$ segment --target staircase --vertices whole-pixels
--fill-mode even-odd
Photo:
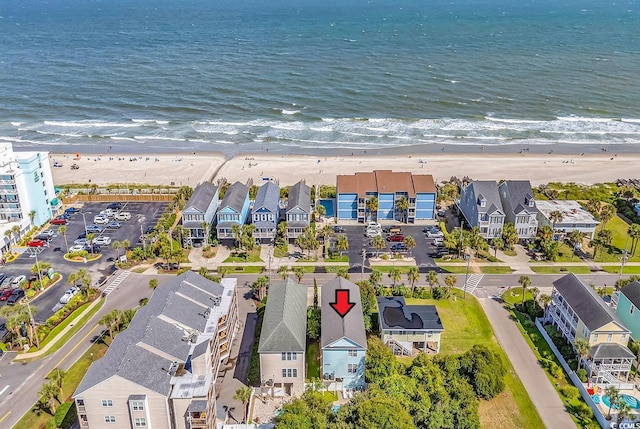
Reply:
[[[390,339],[386,343],[393,351],[394,355],[409,356],[413,356],[413,350],[411,342],[403,342]]]

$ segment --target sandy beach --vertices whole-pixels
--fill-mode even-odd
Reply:
[[[395,171],[408,171],[419,174],[431,174],[437,182],[446,181],[452,176],[468,176],[476,180],[527,179],[534,185],[551,182],[574,182],[590,184],[640,176],[637,171],[640,160],[640,154],[616,154],[582,155],[573,156],[554,154],[432,154],[385,156],[347,156],[331,157],[257,154],[241,155],[226,161],[222,155],[210,153],[188,154],[151,154],[96,156],[84,156],[79,160],[74,160],[72,155],[52,154],[49,159],[63,163],[63,168],[52,168],[55,184],[86,183],[106,184],[122,183],[170,184],[195,186],[205,180],[224,178],[231,182],[253,180],[254,185],[270,178],[279,182],[282,186],[291,185],[304,178],[308,184],[334,184],[338,175],[378,169],[391,169]],[[69,167],[76,162],[80,168],[74,171]]]

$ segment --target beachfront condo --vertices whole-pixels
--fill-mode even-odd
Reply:
[[[310,223],[311,209],[311,196],[310,187],[301,181],[290,187],[287,200],[286,212],[287,238],[294,239],[298,237]]]
[[[600,223],[591,213],[583,208],[577,201],[567,200],[540,200],[535,202],[538,210],[537,218],[539,227],[547,225],[553,228],[555,234],[564,236],[575,230],[581,231],[585,237],[593,239],[597,225]]]
[[[337,175],[337,218],[340,223],[364,223],[370,221],[376,221],[382,224],[405,223],[420,223],[433,220],[435,216],[436,194],[435,184],[431,175],[414,175],[408,172],[394,172],[390,170],[376,170],[372,172],[358,172],[353,175]]]
[[[519,239],[532,239],[536,237],[538,226],[536,202],[534,198],[532,189],[529,181],[519,181],[505,180],[499,186],[499,192],[501,201],[505,214],[505,222],[514,223]]]
[[[489,239],[501,236],[505,219],[505,215],[496,181],[474,181],[461,189],[458,206],[465,219],[466,223],[470,228],[479,227],[482,238]]]
[[[248,216],[250,203],[249,200],[249,190],[248,186],[240,182],[234,182],[226,191],[223,198],[216,215],[217,219],[217,237],[219,240],[224,239],[233,239],[233,225],[237,225],[241,226],[245,224]]]
[[[260,362],[261,385],[265,394],[272,397],[277,396],[290,396],[304,392],[305,372],[306,363],[305,358],[307,331],[307,288],[288,278],[281,281],[275,282],[270,285],[268,299],[264,314],[258,350]]]
[[[238,314],[236,293],[237,279],[228,277],[217,283],[206,279],[193,272],[187,272],[158,287],[146,305],[138,309],[128,328],[117,335],[103,357],[92,364],[73,395],[81,429],[111,428],[202,429],[216,427],[216,380],[222,363],[228,356],[233,338],[237,330]]]
[[[195,243],[206,243],[211,230],[212,224],[219,201],[218,187],[209,182],[204,182],[196,187],[190,199],[188,200],[182,213],[182,228],[183,226],[185,244],[193,245]]]
[[[252,221],[255,227],[253,236],[258,239],[275,239],[277,231],[277,227],[280,215],[279,201],[280,199],[280,189],[278,185],[272,181],[268,181],[258,189],[251,213]]]
[[[48,152],[14,152],[11,143],[1,143],[0,148],[0,234],[3,252],[8,249],[10,237],[5,236],[5,232],[10,230],[17,225],[21,233],[14,233],[10,241],[15,244],[21,235],[26,232],[34,226],[42,225],[52,218],[61,206],[61,202],[56,198],[54,188]]]

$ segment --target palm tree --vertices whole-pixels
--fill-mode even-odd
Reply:
[[[371,216],[372,214],[371,218],[372,222],[377,220],[377,213],[379,206],[379,202],[377,197],[373,196],[366,201],[366,207],[367,211]],[[375,213],[375,217],[374,219],[374,215]]]
[[[416,247],[416,242],[413,236],[408,235],[404,238],[403,243],[409,252],[410,256],[411,254],[411,250]]]
[[[243,423],[247,421],[247,405],[249,402],[253,393],[253,388],[243,386],[236,391],[233,397],[233,399],[243,403]]]
[[[550,295],[546,294],[541,294],[539,298],[540,303],[543,305],[543,309],[545,310],[545,314],[548,306],[552,299],[552,298]]]
[[[531,283],[531,279],[527,276],[526,275],[522,275],[521,277],[520,275],[518,282],[522,287],[522,300],[521,304],[524,305],[525,300],[525,296],[527,287],[529,287]]]
[[[123,247],[121,242],[117,240],[113,240],[115,241],[112,241],[111,246],[113,249],[117,251],[117,259],[121,258],[120,257],[120,250]]]
[[[158,286],[158,279],[154,278],[152,279],[150,279],[148,283],[148,287],[153,290],[155,290]]]
[[[59,389],[59,393],[61,401],[64,400],[63,383],[65,377],[67,373],[62,369],[58,368],[54,368],[48,376],[47,378]]]
[[[618,404],[618,400],[620,396],[618,389],[614,386],[610,386],[605,389],[605,395],[608,396],[609,400],[609,407],[608,411],[607,420],[611,420],[611,411],[612,405]]]
[[[299,283],[301,282],[306,272],[305,271],[304,267],[299,266],[295,266],[292,270]]]
[[[12,232],[17,235],[17,238],[14,239],[14,243],[16,243],[20,237],[21,230],[19,225],[14,225],[11,229]]]
[[[506,249],[512,250],[514,245],[518,242],[518,234],[514,224],[512,223],[505,223],[502,230],[502,237],[504,241]]]
[[[570,232],[568,239],[573,248],[576,248],[580,243],[581,245],[584,235],[580,230],[574,230]]]
[[[628,234],[629,236],[632,240],[631,251],[631,255],[635,255],[636,247],[640,238],[640,224],[632,223],[634,224],[631,224],[628,230]]]
[[[450,296],[452,289],[454,288],[457,281],[457,280],[456,276],[452,275],[446,275],[444,281],[448,288],[448,295]]]
[[[330,224],[325,224],[321,230],[321,234],[323,238],[324,244],[324,256],[326,260],[328,257],[328,253],[330,246],[330,240],[334,233],[334,231]]]
[[[531,288],[531,291],[534,301],[537,301],[538,295],[539,297],[540,292],[539,288],[535,287]]]
[[[381,272],[377,270],[372,270],[372,271],[369,278],[374,288],[381,282],[382,278],[382,272]]]
[[[99,319],[98,324],[103,325],[108,329],[109,333],[110,339],[113,340],[113,331],[115,320],[115,316],[113,312],[110,312],[105,314]]]
[[[503,250],[505,245],[504,240],[499,236],[492,238],[491,243],[491,244],[494,248],[495,252],[494,256],[497,258],[497,251],[499,250]]]
[[[56,404],[56,398],[59,392],[58,388],[55,384],[51,383],[45,383],[42,387],[38,394],[40,398],[41,397],[45,399],[49,407],[51,414],[55,416]]]
[[[6,230],[4,234],[8,239],[8,252],[10,256],[12,254],[11,247],[11,239],[13,235],[13,232],[10,230]]]
[[[427,282],[428,282],[430,286],[430,291],[432,295],[433,293],[433,288],[439,286],[439,282],[438,277],[436,271],[432,270],[428,272],[427,277]]]
[[[411,267],[410,267],[407,273],[407,278],[411,285],[411,293],[413,297],[415,283],[419,280],[420,276],[419,270],[417,266],[413,266]]]
[[[124,239],[122,242],[122,247],[125,251],[125,252],[129,249],[130,245],[130,241],[128,239]]]
[[[385,248],[387,244],[383,237],[379,235],[376,236],[372,238],[372,245],[376,250],[376,257],[378,257],[379,253],[379,251]]]
[[[616,207],[610,204],[608,204],[603,207],[602,208],[600,212],[600,218],[603,230],[606,226],[607,222],[613,218],[616,214]]]
[[[564,217],[562,212],[558,210],[554,210],[550,212],[549,217],[552,223],[552,228],[555,233],[555,224],[558,222],[562,222],[563,218]]]
[[[256,281],[251,285],[251,289],[256,298],[261,301],[264,296],[269,283],[269,280],[267,276],[261,276],[256,279]]]
[[[89,250],[90,254],[93,254],[93,242],[95,235],[94,233],[89,233],[86,235],[86,239],[89,245]]]
[[[587,210],[597,217],[598,217],[601,209],[601,202],[595,198],[591,198],[586,202],[585,207]]]
[[[406,197],[402,196],[402,197],[395,201],[395,211],[401,215],[401,221],[406,223],[408,215],[409,203]]]
[[[340,251],[340,256],[342,256],[342,252],[348,250],[349,248],[349,242],[347,237],[346,234],[339,234],[337,237],[336,245],[336,249]]]
[[[336,271],[336,276],[344,278],[348,280],[349,278],[348,267],[338,267]]]
[[[592,244],[594,247],[594,259],[596,258],[596,254],[598,249],[602,247],[606,247],[612,244],[613,238],[613,234],[611,230],[602,229],[596,234],[596,238],[592,240]]]
[[[397,281],[398,283],[401,279],[401,272],[399,268],[393,267],[389,270],[388,277],[392,280],[393,286],[395,288]]]
[[[573,346],[577,353],[579,358],[578,363],[578,369],[580,369],[582,361],[588,354],[590,348],[590,344],[585,338],[579,338],[574,341]]]
[[[58,233],[62,234],[65,242],[66,249],[66,253],[69,253],[69,249],[68,242],[66,235],[67,227],[64,225],[63,225],[58,228]]]
[[[28,215],[30,220],[31,227],[32,229],[35,225],[34,224],[34,220],[36,215],[36,211],[35,210],[31,210]]]
[[[241,226],[238,224],[233,224],[232,227],[232,235],[234,239],[234,245],[239,248],[242,231]]]
[[[205,245],[209,243],[210,229],[210,223],[205,221],[201,223],[201,228],[203,229],[205,241]]]
[[[283,280],[287,278],[289,272],[289,268],[287,266],[283,265],[279,267],[277,271],[278,274]]]
[[[314,213],[316,221],[317,220],[318,220],[325,216],[326,214],[326,209],[323,205],[319,204],[318,204],[315,209]]]

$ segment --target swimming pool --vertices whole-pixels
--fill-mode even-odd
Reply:
[[[620,397],[625,401],[627,405],[633,409],[640,409],[640,401],[634,397],[626,394],[620,394]],[[608,407],[610,407],[610,401],[608,396],[604,395],[601,398],[601,402]],[[612,409],[616,409],[617,407],[615,404],[612,408]]]
[[[323,206],[325,208],[326,212],[325,216],[328,217],[335,217],[335,199],[319,199],[319,204]]]

